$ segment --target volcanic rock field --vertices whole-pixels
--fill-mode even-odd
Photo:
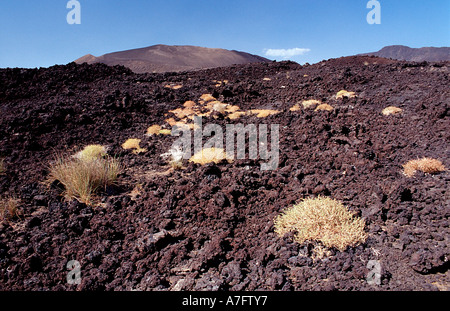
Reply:
[[[355,56],[302,65],[291,62],[258,63],[179,73],[137,74],[124,67],[73,63],[38,69],[0,69],[0,157],[3,167],[0,177],[0,196],[3,201],[14,197],[18,211],[0,220],[0,290],[38,290],[91,291],[95,290],[194,291],[291,291],[334,290],[349,291],[450,290],[450,232],[448,218],[450,214],[450,62],[414,63],[367,56]],[[162,155],[168,152],[176,138],[164,131],[149,135],[147,130],[152,126],[171,131],[171,125],[191,121],[182,115],[187,107],[202,116],[203,124],[218,124],[225,130],[227,124],[279,124],[279,161],[275,170],[261,170],[262,159],[237,159],[202,165],[183,159],[183,167],[174,169]],[[356,216],[364,220],[367,239],[342,250],[324,247],[320,241],[295,242],[294,232],[281,236],[274,231],[274,219],[284,210],[307,198],[328,197],[341,202]],[[57,180],[49,180],[49,172],[56,155],[72,155],[91,144],[107,146],[107,153],[120,161],[122,169],[115,184],[101,189],[90,204],[64,195],[64,186]],[[403,164],[424,157],[438,159],[446,169],[434,174],[418,171],[411,177],[403,173]],[[68,261],[80,262],[81,280],[75,284],[68,282]],[[140,152],[122,148],[127,139],[139,139]],[[302,104],[307,100],[315,100],[323,109]],[[211,109],[212,103],[225,105],[229,110]],[[389,115],[381,113],[388,107],[400,108]]]

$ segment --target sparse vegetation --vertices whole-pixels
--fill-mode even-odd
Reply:
[[[343,90],[339,91],[336,95],[336,99],[351,98],[357,97],[356,93],[354,92],[349,92],[345,90]]]
[[[308,100],[305,100],[296,104],[292,107],[291,106],[290,111],[300,111],[303,106],[303,109],[308,109],[313,108],[321,104],[322,104],[322,102],[318,100],[312,99]]]
[[[121,172],[121,165],[117,159],[110,157],[94,159],[90,161],[85,161],[75,158],[57,156],[50,167],[50,182],[57,180],[64,186],[66,198],[71,199],[75,198],[87,204],[91,204],[94,194],[101,189],[114,184],[116,182],[118,174]]]
[[[259,118],[263,118],[267,117],[271,115],[275,115],[281,112],[281,111],[269,109],[252,109],[254,110],[250,110],[251,115],[252,114],[256,114],[256,117]]]
[[[289,232],[295,232],[295,241],[299,243],[303,243],[308,240],[313,241],[319,241],[325,246],[329,248],[334,247],[341,251],[345,250],[347,246],[354,246],[366,240],[367,234],[364,230],[365,223],[363,219],[357,218],[339,201],[325,197],[317,197],[319,198],[305,199],[300,203],[289,208],[284,211],[274,219],[275,231],[279,236],[283,236]]]
[[[215,111],[221,114],[225,114],[227,106],[227,105],[220,102],[218,102],[213,105],[213,111]]]
[[[19,210],[20,200],[15,197],[9,197],[7,198],[0,198],[0,219],[1,221],[14,219],[14,218],[19,216],[20,214]]]
[[[200,100],[205,101],[203,102],[214,101],[217,99],[210,94],[203,94],[202,96],[201,94]]]
[[[388,107],[384,109],[383,108],[382,114],[385,115],[398,114],[402,112],[402,109],[398,108],[399,107],[390,106]]]
[[[182,160],[183,160],[184,153],[181,147],[177,146],[178,147],[173,147],[168,151],[170,152],[161,155],[161,157],[166,158],[170,158],[169,162],[170,166],[174,169],[181,169],[183,166]]]
[[[421,159],[412,160],[403,165],[404,170],[403,171],[404,175],[408,177],[410,177],[414,176],[417,171],[421,171],[425,173],[434,174],[441,172],[446,170],[446,169],[442,162],[436,159],[425,157]]]
[[[129,139],[124,143],[122,144],[122,148],[126,150],[133,149],[133,153],[136,154],[142,153],[148,151],[145,149],[140,147],[140,144],[141,140],[139,139],[131,138],[133,139]]]
[[[99,145],[89,145],[84,148],[84,149],[77,153],[76,153],[74,157],[84,161],[90,161],[104,157],[107,155],[107,149],[105,146]]]
[[[327,104],[321,104],[316,107],[315,111],[319,111],[323,110],[328,111],[333,111],[334,109],[331,105]]]
[[[152,125],[154,126],[151,126],[147,129],[146,136],[161,135],[171,135],[171,130],[167,129],[162,129],[161,126],[157,125]]]
[[[227,117],[231,120],[239,119],[240,117],[245,115],[246,113],[247,112],[237,111],[236,112],[230,113]]]
[[[224,150],[225,149],[217,148],[206,148],[193,155],[188,161],[193,162],[199,164],[204,165],[211,162],[218,163],[222,161],[222,160],[226,160],[231,161],[231,157],[228,156]]]
[[[161,130],[161,126],[157,125],[154,125],[150,126],[147,130],[146,135],[149,136],[158,135],[160,130]]]
[[[312,99],[310,100],[306,100],[301,103],[304,109],[314,108],[315,107],[322,104],[322,102],[318,100]]]
[[[172,131],[171,133],[171,130],[167,129],[161,129],[159,132],[160,135],[171,135]]]

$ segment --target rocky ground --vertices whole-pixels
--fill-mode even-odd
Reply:
[[[0,196],[16,195],[20,200],[21,216],[0,223],[0,290],[268,290],[272,291],[311,290],[450,290],[449,255],[450,174],[448,170],[436,175],[418,173],[411,179],[402,174],[402,163],[425,156],[437,158],[450,168],[450,86],[449,63],[407,63],[371,57],[347,57],[304,66],[289,62],[253,64],[174,74],[135,74],[123,67],[109,67],[101,64],[56,66],[46,69],[0,69],[0,157],[4,158],[5,173],[0,176]],[[148,127],[155,124],[163,125],[169,110],[180,108],[187,100],[198,101],[201,95],[209,93],[226,104],[239,106],[242,110],[273,109],[281,112],[264,118],[249,114],[233,120],[214,115],[203,118],[203,123],[229,124],[280,124],[280,161],[276,171],[260,171],[260,160],[240,160],[202,166],[185,161],[185,169],[172,171],[160,155],[168,151],[175,138],[171,136],[144,136]],[[363,244],[340,251],[332,249],[319,254],[320,246],[314,241],[298,245],[291,236],[279,237],[274,232],[273,220],[281,211],[302,199],[321,195],[337,199],[365,220],[368,237]],[[65,200],[58,187],[47,187],[48,167],[55,153],[73,153],[88,144],[107,144],[110,153],[118,156],[124,167],[117,186],[100,193],[96,206]],[[289,110],[297,103],[307,99],[317,99],[334,107],[334,111]],[[81,285],[67,284],[67,263],[72,259],[81,263]],[[147,152],[135,154],[120,147],[127,138],[139,138]],[[374,260],[381,265],[381,284],[368,284],[367,278]],[[380,112],[389,105],[403,109],[402,114],[386,116]],[[353,91],[358,97],[335,99],[339,90]]]

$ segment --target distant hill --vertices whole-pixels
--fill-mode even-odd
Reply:
[[[389,58],[399,60],[411,61],[418,62],[426,61],[433,62],[446,61],[450,61],[450,47],[434,47],[412,48],[406,46],[398,45],[383,47],[380,51],[376,52],[361,54],[359,55],[372,55],[380,57]]]
[[[86,63],[90,64],[95,63],[103,63],[109,65],[122,65],[129,68],[136,73],[157,72],[176,72],[227,66],[238,64],[242,64],[260,62],[268,62],[271,60],[258,56],[243,52],[222,49],[191,46],[179,46],[155,45],[149,47],[110,53],[98,57],[88,54],[76,60],[75,63]]]

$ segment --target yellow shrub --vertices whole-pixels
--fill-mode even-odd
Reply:
[[[322,104],[321,101],[312,99],[310,100],[306,100],[302,102],[302,105],[304,109],[314,108],[316,106]]]
[[[399,107],[390,106],[388,107],[384,109],[383,108],[382,114],[385,115],[397,114],[402,112],[402,109],[398,108]]]
[[[149,136],[158,135],[161,129],[161,126],[157,125],[154,125],[150,126],[147,130],[146,135]]]
[[[203,165],[211,162],[218,163],[225,159],[229,161],[233,160],[228,156],[224,150],[225,149],[217,148],[206,148],[193,155],[188,161]]]
[[[101,158],[90,161],[85,161],[78,159],[65,158],[58,155],[50,167],[50,181],[58,180],[65,188],[65,196],[69,199],[75,198],[87,204],[90,204],[93,196],[99,189],[104,188],[115,183],[118,175],[121,171],[121,167],[118,160],[110,157],[106,158]]]
[[[19,216],[19,208],[20,200],[14,197],[10,197],[8,198],[0,198],[0,220],[10,220],[18,216]]]
[[[217,99],[210,94],[204,94],[200,97],[200,101],[201,100],[205,102],[212,101],[216,100]]]
[[[364,230],[365,225],[364,220],[357,218],[339,201],[324,197],[303,200],[302,202],[287,209],[274,219],[275,232],[281,237],[290,232],[295,232],[295,241],[299,243],[303,243],[308,240],[315,241],[319,241],[325,246],[330,248],[334,247],[342,251],[349,246],[354,246],[366,240],[367,234]]]
[[[315,110],[316,111],[324,110],[327,111],[333,111],[334,108],[328,104],[321,104],[317,106]]]
[[[358,96],[354,93],[356,92],[349,92],[345,90],[343,90],[339,91],[336,95],[336,99],[343,99],[344,97],[347,98],[353,98]]]
[[[187,101],[182,105],[186,108],[194,108],[196,105],[197,104],[193,101]]]
[[[161,129],[158,133],[161,135],[171,135],[172,131],[171,133],[171,130],[167,129]]]
[[[242,116],[246,114],[246,112],[235,111],[237,112],[230,113],[227,117],[231,120],[239,119]]]
[[[82,150],[76,154],[75,153],[75,157],[81,160],[90,161],[92,160],[101,158],[106,156],[107,154],[107,149],[105,146],[99,145],[88,145]]]
[[[140,143],[141,141],[142,140],[133,138],[134,139],[129,139],[124,143],[122,144],[122,148],[126,150],[133,149],[133,153],[138,154],[144,152],[148,151],[147,150],[140,147]]]
[[[277,110],[265,109],[253,109],[255,110],[250,110],[250,113],[255,114],[256,114],[258,118],[263,118],[280,113],[281,112]]]
[[[290,108],[290,111],[294,112],[296,111],[300,111],[301,109],[299,104],[298,103],[296,104]]]
[[[418,170],[423,172],[426,173],[433,174],[441,172],[446,170],[446,169],[441,161],[434,159],[425,157],[421,159],[412,160],[403,165],[404,170],[403,173],[408,177],[412,177]]]

